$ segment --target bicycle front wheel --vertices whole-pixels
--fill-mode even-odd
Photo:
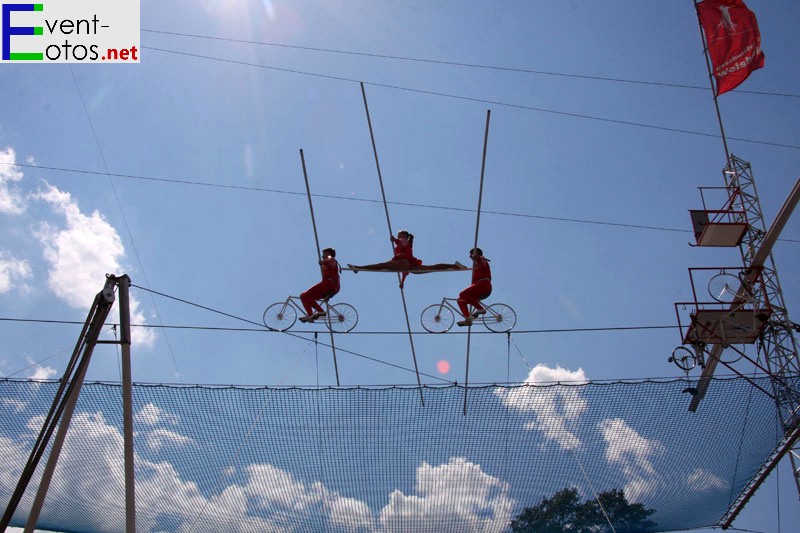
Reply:
[[[275,331],[285,331],[293,326],[297,318],[297,313],[293,306],[285,302],[278,302],[267,307],[263,315],[263,322],[266,327]]]
[[[448,331],[452,326],[454,322],[454,316],[452,311],[447,307],[441,304],[434,304],[425,308],[421,315],[421,323],[424,329],[432,333],[443,333]]]
[[[488,306],[486,314],[482,315],[482,319],[485,326],[490,330],[494,332],[508,332],[515,326],[517,318],[513,309],[507,305],[501,303]]]
[[[346,333],[352,330],[356,325],[358,321],[358,315],[356,309],[348,303],[338,303],[328,307],[328,311],[325,319],[325,323],[329,330],[339,333]]]

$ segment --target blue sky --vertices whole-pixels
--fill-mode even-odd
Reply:
[[[711,97],[709,86],[692,2],[470,2],[255,1],[155,2],[141,1],[141,65],[2,65],[0,96],[6,104],[0,120],[0,316],[13,319],[81,321],[106,272],[127,273],[136,285],[259,323],[265,307],[315,283],[319,275],[299,153],[304,150],[321,246],[335,246],[342,264],[388,260],[391,248],[359,82],[365,82],[392,227],[415,233],[415,254],[427,262],[466,262],[474,239],[486,111],[492,110],[478,243],[492,261],[495,290],[489,301],[511,304],[519,318],[510,346],[505,335],[474,335],[471,340],[470,383],[521,382],[541,363],[551,379],[630,379],[681,376],[666,358],[681,339],[674,328],[536,333],[530,331],[676,325],[673,303],[691,298],[687,267],[737,265],[738,251],[692,248],[688,210],[700,208],[699,186],[721,186],[725,157]],[[799,175],[797,40],[797,2],[750,0],[760,25],[767,66],[719,101],[731,152],[752,164],[766,221],[770,223]],[[318,366],[308,339],[261,332],[135,328],[134,379],[141,382],[296,385],[336,384],[330,352],[320,347]],[[344,272],[339,300],[357,307],[360,322],[352,334],[337,337],[337,347],[389,362],[393,367],[338,351],[341,385],[416,384],[402,306],[394,275]],[[0,375],[49,378],[60,376],[77,334],[77,325],[3,321]],[[135,324],[248,328],[253,325],[134,288]],[[457,333],[414,337],[422,383],[464,382],[466,337]],[[412,329],[420,331],[419,312],[444,296],[454,297],[469,282],[467,273],[436,273],[409,277],[405,292]],[[790,315],[800,296],[795,264],[800,260],[800,222],[793,216],[773,252]],[[746,508],[735,527],[760,531],[777,530],[774,475]],[[800,519],[800,509],[788,465],[782,465],[780,495],[783,528]],[[120,380],[114,349],[105,347],[94,358],[88,380]],[[451,365],[445,375],[436,366],[441,360]]]

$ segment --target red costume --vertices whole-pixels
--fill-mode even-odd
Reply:
[[[413,256],[413,239],[404,238],[398,238],[392,237],[392,241],[395,245],[394,250],[394,255],[393,260],[406,260],[409,264],[410,267],[416,267],[422,265],[422,261]],[[401,273],[401,280],[400,285],[402,289],[405,280],[408,275],[408,270]]]
[[[301,294],[300,299],[306,311],[307,315],[311,315],[314,311],[324,314],[324,311],[317,301],[332,297],[338,293],[340,289],[340,267],[338,263],[334,258],[329,256],[320,262],[322,273],[322,281]]]
[[[422,265],[422,261],[413,256],[413,243],[408,239],[400,239],[392,237],[392,241],[394,244],[394,255],[393,260],[397,260],[404,259],[408,261],[410,266],[418,266]]]
[[[486,298],[492,293],[491,276],[491,270],[489,264],[489,260],[476,254],[473,258],[473,263],[472,284],[460,293],[457,302],[465,319],[471,315],[467,306],[471,306],[476,310],[484,310],[479,301]]]

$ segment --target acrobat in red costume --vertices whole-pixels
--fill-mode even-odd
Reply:
[[[422,273],[441,270],[464,270],[466,267],[457,262],[453,263],[442,263],[431,265],[424,265],[423,261],[413,256],[413,244],[414,236],[406,230],[402,230],[398,232],[397,237],[389,236],[394,246],[394,255],[392,260],[380,263],[365,265],[356,265],[348,264],[355,274],[360,270],[371,271],[389,271],[401,273],[400,288],[403,288],[405,280],[409,273]]]
[[[490,261],[484,257],[481,248],[475,248],[470,251],[470,257],[473,262],[472,284],[460,293],[457,302],[465,320],[457,322],[460,326],[470,325],[473,319],[487,312],[479,301],[489,297],[492,291]],[[472,306],[474,310],[471,315],[468,306]]]
[[[322,281],[301,294],[300,297],[301,302],[306,311],[307,316],[299,318],[303,322],[312,322],[317,319],[322,317],[326,314],[318,302],[319,300],[328,299],[332,297],[338,293],[340,289],[340,274],[341,268],[339,264],[335,259],[336,253],[333,248],[327,248],[322,251],[322,258],[319,262],[321,267]]]

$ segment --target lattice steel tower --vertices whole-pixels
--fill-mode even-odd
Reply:
[[[800,365],[794,332],[800,332],[800,326],[791,321],[785,304],[771,250],[793,209],[800,199],[800,179],[796,184],[769,229],[766,228],[750,164],[730,154],[723,172],[725,187],[700,187],[703,209],[690,211],[697,246],[726,247],[739,247],[742,266],[731,268],[689,268],[693,302],[680,302],[675,305],[683,345],[691,346],[691,351],[684,346],[675,349],[669,360],[688,373],[698,363],[703,369],[696,387],[686,388],[693,395],[688,409],[695,412],[711,384],[716,365],[722,364],[774,400],[783,435],[769,457],[736,498],[719,524],[724,528],[728,527],[741,509],[785,454],[789,455],[797,489],[800,494]],[[740,360],[748,361],[757,370],[769,377],[769,385],[763,387],[746,374],[749,370],[733,364]],[[722,209],[708,209],[705,193],[723,190],[724,200]],[[713,301],[708,301],[696,288],[704,279],[708,281],[708,293]],[[746,353],[745,345],[755,345],[757,354],[755,359]],[[735,357],[722,357],[728,349]]]
[[[785,304],[777,272],[771,252],[764,257],[759,257],[767,232],[750,163],[731,155],[723,173],[726,187],[738,190],[747,219],[747,229],[740,245],[742,263],[745,268],[762,263],[761,276],[765,290],[754,292],[755,296],[768,298],[757,307],[772,309],[771,314],[757,347],[760,358],[765,364],[770,377],[779,418],[783,428],[797,488],[800,496],[800,445],[797,440],[800,433],[800,365],[794,332],[799,326],[791,321]]]

